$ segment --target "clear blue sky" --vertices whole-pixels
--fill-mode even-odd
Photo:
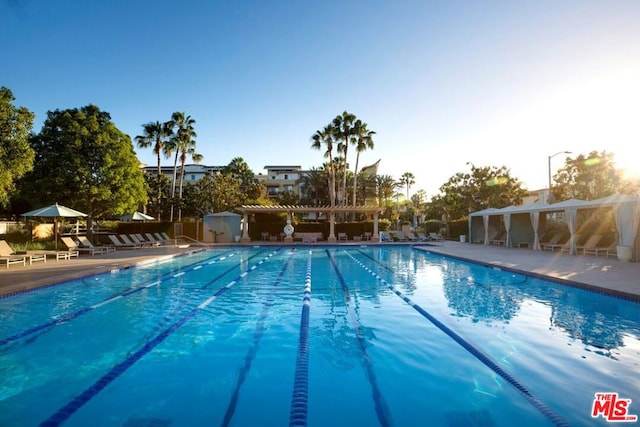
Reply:
[[[0,0],[0,84],[12,90],[18,104],[36,113],[35,131],[39,131],[48,111],[81,107],[91,103],[110,113],[115,125],[133,138],[142,132],[142,123],[168,120],[173,111],[184,111],[196,120],[197,151],[204,155],[204,165],[226,165],[233,157],[243,157],[255,173],[263,172],[263,165],[300,165],[305,169],[323,164],[322,152],[310,149],[310,136],[346,109],[376,130],[375,149],[361,155],[361,167],[382,158],[378,172],[398,179],[407,170],[417,177],[411,192],[424,188],[430,198],[454,173],[469,171],[468,161],[478,166],[505,166],[530,189],[546,188],[548,156],[563,150],[583,155],[593,150],[614,152],[618,165],[638,174],[640,165],[640,0],[434,1],[422,0],[218,1],[140,1]],[[156,164],[151,150],[136,150],[142,163]],[[563,165],[563,154],[552,159],[553,172]]]

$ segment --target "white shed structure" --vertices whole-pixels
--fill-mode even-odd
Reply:
[[[203,218],[203,239],[204,243],[230,243],[238,241],[241,235],[241,215],[231,212],[224,211],[217,213],[205,215]]]

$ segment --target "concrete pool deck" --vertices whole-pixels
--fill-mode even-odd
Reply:
[[[412,245],[421,250],[496,267],[552,280],[556,282],[600,290],[605,293],[622,296],[640,301],[640,262],[623,262],[615,258],[609,258],[589,256],[572,256],[557,252],[541,252],[528,249],[520,249],[445,241],[431,244],[412,243]],[[194,246],[186,247],[168,246],[164,247],[130,250],[119,250],[107,254],[92,256],[84,254],[76,259],[57,261],[51,258],[45,263],[37,263],[27,267],[13,266],[8,269],[0,267],[0,296],[13,294],[40,287],[115,270],[128,268],[146,263],[156,262],[199,251],[206,248]],[[266,242],[256,241],[245,246],[280,246],[282,242]],[[350,242],[338,244],[346,246],[360,245],[364,242]],[[326,245],[321,242],[311,246],[321,246]],[[295,243],[293,246],[309,246]]]

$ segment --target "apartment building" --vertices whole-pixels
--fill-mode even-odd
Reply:
[[[268,196],[273,197],[277,197],[281,193],[288,191],[295,191],[300,197],[301,191],[301,186],[300,179],[305,173],[299,165],[290,165],[278,166],[267,165],[263,168],[267,174],[260,173],[255,175],[256,181],[264,185]],[[184,185],[193,184],[206,175],[214,174],[223,170],[225,166],[210,166],[194,164],[187,164],[184,168]],[[167,176],[170,182],[173,180],[173,166],[161,166],[161,173]],[[157,175],[157,166],[142,165],[142,170],[146,173]],[[179,165],[176,177],[177,182],[179,182],[181,170]]]

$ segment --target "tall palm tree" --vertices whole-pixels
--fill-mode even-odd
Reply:
[[[354,208],[356,205],[357,182],[359,159],[360,153],[369,149],[373,149],[374,145],[373,136],[376,132],[369,130],[366,123],[365,123],[360,120],[356,120],[354,128],[354,134],[356,138],[355,149],[356,147],[356,159],[354,171],[353,194],[352,203]]]
[[[180,156],[181,164],[181,170],[179,188],[179,200],[182,201],[183,192],[184,172],[185,165],[187,157],[189,155],[194,163],[198,163],[202,160],[203,156],[195,152],[195,140],[192,139],[181,147],[181,152]],[[180,203],[178,214],[178,222],[181,218],[182,208],[181,210],[182,203]]]
[[[174,164],[171,196],[174,200],[176,191],[177,169],[178,159],[184,151],[184,156],[186,160],[186,153],[193,138],[198,137],[194,129],[195,120],[190,116],[183,112],[173,112],[171,120],[166,124],[172,131],[172,136],[169,141],[168,150],[174,153]],[[173,221],[173,217],[174,209],[172,204],[170,212],[170,221]],[[184,172],[184,164],[182,169]]]
[[[170,131],[166,125],[157,121],[155,122],[150,122],[143,125],[143,134],[135,137],[135,139],[139,148],[148,148],[153,146],[153,152],[157,157],[157,176],[161,176],[161,155],[165,150],[165,143],[170,135]],[[159,203],[157,214],[157,218],[161,219],[161,207]],[[162,190],[159,186],[158,191],[158,200],[160,200],[162,196]]]
[[[409,192],[410,186],[414,184],[415,182],[415,176],[410,172],[405,172],[401,177],[399,183],[400,181],[401,185],[406,186],[406,200],[409,201]]]
[[[382,204],[386,206],[390,198],[393,197],[394,191],[397,188],[398,184],[391,175],[377,175],[376,177],[378,193],[378,197],[379,203],[383,202]]]
[[[328,165],[330,181],[329,186],[330,204],[332,208],[335,207],[335,174],[333,158],[333,146],[335,141],[334,136],[334,130],[331,125],[327,125],[323,130],[316,131],[311,137],[312,143],[311,147],[314,149],[321,150],[324,144],[325,148],[324,157],[329,159]]]
[[[337,116],[333,119],[332,124],[336,137],[339,141],[338,152],[342,154],[344,162],[344,170],[346,171],[348,163],[347,164],[348,156],[348,148],[350,144],[355,144],[356,140],[354,134],[354,126],[356,119],[356,115],[344,111],[342,114]],[[346,172],[343,176],[342,195],[343,199],[341,204],[346,204],[347,184],[347,176]]]
[[[246,162],[242,157],[234,157],[228,165],[223,168],[223,173],[230,173],[236,178],[240,179],[242,183],[241,189],[246,189],[249,184],[254,180],[255,175]]]

